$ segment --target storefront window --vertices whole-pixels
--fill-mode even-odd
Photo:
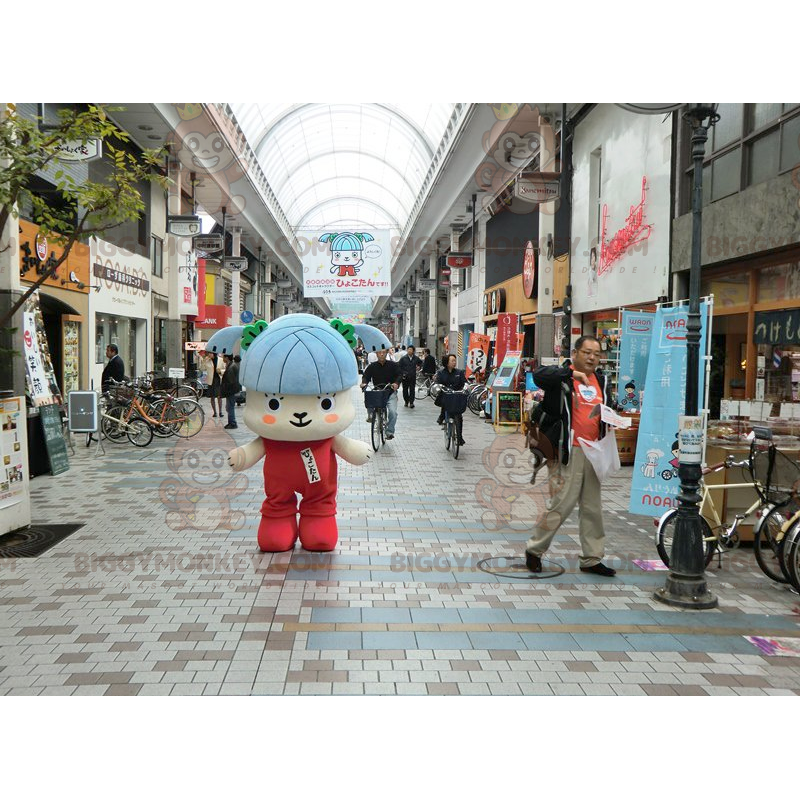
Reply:
[[[800,349],[795,345],[790,346],[772,345],[758,345],[757,382],[756,393],[760,394],[758,383],[763,380],[764,400],[774,402],[790,402],[800,400]]]
[[[701,283],[701,296],[707,296],[713,294],[715,305],[723,307],[743,305],[749,303],[749,272],[738,272],[722,276],[704,278]]]
[[[154,350],[153,355],[154,371],[166,371],[166,341],[167,337],[166,330],[166,320],[160,319],[155,319],[153,328]]]
[[[758,274],[758,302],[769,302],[800,297],[800,263],[790,263],[762,269]]]
[[[64,321],[63,326],[63,389],[65,397],[71,391],[77,391],[80,387],[80,323],[75,321]]]
[[[132,377],[136,375],[136,359],[135,352],[136,320],[108,315],[96,315],[96,330],[95,359],[97,364],[103,364],[107,361],[105,350],[109,344],[115,344],[122,359],[125,364],[125,375]]]

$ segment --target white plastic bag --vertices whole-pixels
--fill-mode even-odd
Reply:
[[[605,437],[596,441],[589,441],[579,437],[578,441],[580,442],[585,455],[592,465],[599,481],[602,484],[609,477],[617,473],[621,467],[614,429],[608,425]]]

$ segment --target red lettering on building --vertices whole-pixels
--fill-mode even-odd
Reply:
[[[644,210],[647,189],[646,182],[646,176],[642,181],[642,195],[641,202],[636,206],[631,206],[625,226],[618,231],[610,241],[606,241],[608,213],[608,205],[603,205],[600,251],[600,263],[598,269],[598,274],[602,274],[610,270],[614,263],[627,253],[629,248],[638,244],[649,238],[653,227],[644,223]]]

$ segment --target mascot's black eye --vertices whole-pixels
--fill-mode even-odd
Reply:
[[[279,398],[272,398],[268,400],[267,404],[269,411],[277,412],[281,408],[281,404]]]
[[[342,253],[336,252],[334,255],[336,259],[340,258],[341,254]]]
[[[335,407],[335,401],[333,397],[322,397],[320,400],[320,407],[323,412],[328,412],[332,411]]]

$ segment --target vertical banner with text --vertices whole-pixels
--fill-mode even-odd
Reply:
[[[631,513],[659,517],[665,510],[678,505],[677,497],[680,492],[678,473],[680,420],[684,413],[687,376],[686,328],[688,313],[688,306],[658,308],[654,319],[632,482],[629,509]],[[702,410],[705,393],[705,359],[709,330],[709,304],[703,301],[700,306],[701,324],[700,357],[698,380],[698,408]]]
[[[490,343],[490,339],[488,335],[471,332],[469,337],[468,350],[466,362],[466,377],[468,378],[475,372],[484,372],[488,363],[488,356]]]
[[[644,390],[655,312],[638,312],[626,310],[622,312],[619,364],[619,378],[617,392],[617,402],[627,410],[635,410],[640,408],[640,393]]]
[[[505,356],[507,351],[513,351],[517,349],[518,338],[519,314],[515,313],[499,313],[497,320],[497,335],[495,345],[495,352],[494,365],[497,366],[501,365]]]

